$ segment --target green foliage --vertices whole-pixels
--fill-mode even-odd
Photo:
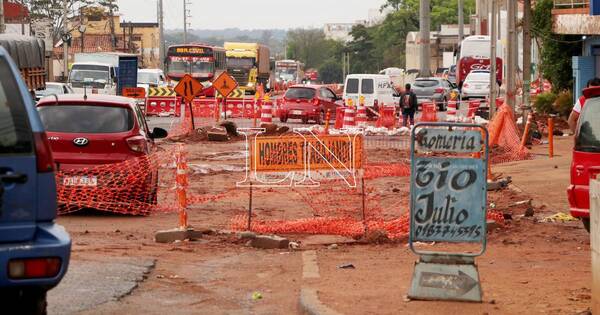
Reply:
[[[342,50],[342,44],[338,43],[335,41],[326,39],[324,32],[320,29],[296,29],[288,32],[287,42],[288,56],[291,59],[303,61],[307,69],[310,68],[319,68],[319,66],[331,57],[341,60]]]
[[[568,117],[573,108],[573,94],[570,90],[567,90],[560,92],[553,105],[554,112],[558,114],[563,117]]]
[[[580,40],[581,36],[560,35],[552,33],[552,18],[553,0],[538,0],[532,13],[532,34],[540,45],[540,53],[541,57],[540,64],[540,70],[545,78],[552,82],[554,91],[559,91],[571,89],[573,84],[572,71],[572,57],[580,54],[582,45]]]
[[[62,31],[64,23],[63,17],[65,1],[70,12],[69,17],[79,14],[78,10],[98,3],[95,0],[22,0],[18,2],[27,7],[31,13],[31,20],[46,19],[51,19],[53,26],[53,35],[56,39]],[[107,0],[99,0],[102,1],[109,1]],[[114,8],[117,8],[115,3]]]
[[[554,103],[557,99],[557,95],[555,93],[551,92],[544,92],[546,93],[539,94],[536,98],[534,103],[534,107],[537,113],[550,114],[554,113]]]
[[[343,72],[341,64],[337,60],[333,59],[329,59],[321,65],[318,69],[320,78],[322,82],[326,84],[342,82],[343,80],[342,75],[343,77]]]

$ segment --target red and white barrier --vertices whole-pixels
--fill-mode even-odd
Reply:
[[[449,121],[456,121],[457,113],[457,102],[453,100],[449,101],[448,102],[446,116],[446,120]]]
[[[261,124],[272,124],[272,103],[265,102],[262,107],[261,114]]]
[[[355,118],[356,114],[354,108],[350,107],[346,107],[344,115],[344,121],[343,128],[355,128],[356,126]]]
[[[180,105],[179,101],[177,97],[147,97],[146,102],[145,110],[146,116],[180,116]]]
[[[367,110],[366,107],[361,105],[361,106],[358,107],[358,110],[356,116],[355,122],[357,126],[362,127],[366,126],[368,122],[367,114]]]

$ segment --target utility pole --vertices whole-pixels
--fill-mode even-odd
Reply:
[[[531,29],[531,0],[524,0],[523,5],[524,5],[523,18],[523,107],[522,115],[524,124],[527,116],[527,112],[530,108],[530,97],[531,75],[531,47],[532,45],[530,29]]]
[[[164,33],[163,2],[163,0],[158,0],[158,11],[159,33],[159,67],[164,70],[165,54]]]
[[[430,61],[430,0],[420,0],[420,13],[419,17],[420,31],[420,77],[427,77],[431,76]]]
[[[490,74],[490,86],[489,109],[489,116],[490,120],[494,115],[496,110],[496,102],[495,104],[496,97],[497,67],[496,58],[496,54],[497,36],[496,31],[497,25],[496,20],[497,0],[491,0],[491,21],[490,25],[491,31],[490,41],[491,43],[490,61],[491,65]]]
[[[0,0],[0,33],[5,33],[5,26],[4,9],[4,0]]]
[[[464,0],[458,0],[458,42],[459,46],[460,44],[464,38]]]
[[[63,40],[63,61],[64,65],[63,70],[64,71],[63,75],[65,79],[65,81],[67,80],[69,68],[68,67],[68,59],[69,45],[67,39],[69,31],[68,28],[68,12],[69,14],[68,0],[63,0],[63,6],[64,4],[63,11],[63,33],[64,31]]]
[[[507,60],[506,67],[507,71],[506,76],[506,94],[505,101],[514,111],[516,103],[516,74],[518,59],[516,52],[518,50],[518,46],[516,32],[516,14],[517,4],[516,0],[507,0]]]
[[[183,20],[184,24],[184,29],[183,40],[184,44],[186,44],[188,43],[187,38],[187,32],[188,24],[187,20],[188,14],[187,8],[188,0],[183,0],[183,4],[184,16]]]
[[[113,51],[116,51],[117,43],[116,35],[115,33],[114,14],[114,7],[113,0],[109,0],[109,23],[111,35],[111,42],[112,46],[111,46]]]

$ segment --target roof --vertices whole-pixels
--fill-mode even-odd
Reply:
[[[443,78],[437,77],[418,77],[420,78],[416,78],[415,81],[421,81],[430,80],[434,80],[438,81],[443,80]]]
[[[350,74],[346,77],[349,78],[363,78],[382,79],[390,79],[390,77],[389,75],[379,74]]]
[[[120,24],[122,28],[126,27],[143,28],[155,28],[159,27],[159,24],[155,22],[121,22]]]
[[[87,53],[104,52],[112,52],[113,50],[111,35],[109,34],[85,34],[83,38],[84,42],[84,47],[83,52],[81,46],[81,38],[75,38],[71,41],[71,45],[69,48],[69,53],[77,53],[81,52]],[[117,49],[123,49],[124,45],[123,36],[121,35],[116,35],[116,39],[117,41],[116,45]],[[55,47],[53,50],[55,54],[62,54],[63,50],[62,46],[60,47]]]
[[[84,94],[68,94],[58,95],[57,98],[54,96],[49,96],[41,99],[38,105],[52,105],[56,103],[56,99],[58,98],[58,102],[88,102],[109,103],[117,104],[126,105],[134,104],[134,101],[130,98],[119,96],[111,95],[95,94],[87,93],[87,101],[84,101]]]
[[[18,3],[4,1],[3,10],[4,8],[4,17],[6,21],[19,21],[24,18],[28,18],[29,16],[29,10],[24,6]]]
[[[318,89],[323,87],[327,87],[325,85],[311,84],[296,84],[298,85],[293,85],[288,88],[307,88]]]

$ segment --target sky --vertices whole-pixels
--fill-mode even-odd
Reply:
[[[222,0],[218,1],[196,0],[188,0],[191,17],[191,29],[217,29],[230,28],[251,29],[279,28],[283,29],[311,27],[320,28],[326,23],[338,23],[351,22],[368,18],[368,9],[379,8],[386,0]],[[122,20],[134,22],[149,22],[156,21],[157,0],[118,0]],[[165,24],[166,29],[183,28],[183,0],[163,0]]]

